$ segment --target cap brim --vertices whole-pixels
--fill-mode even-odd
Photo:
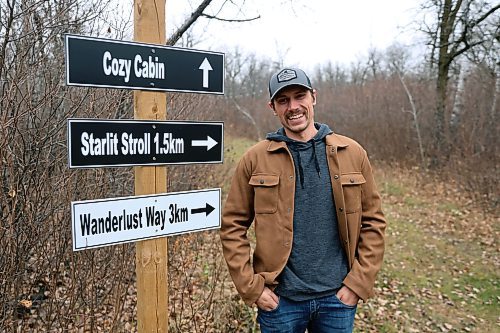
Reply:
[[[285,85],[275,91],[273,95],[271,96],[270,100],[272,101],[277,94],[282,90],[285,88],[292,86],[301,86],[307,88],[309,90],[311,90],[313,88],[309,86],[304,84],[298,83],[290,83],[292,84]]]

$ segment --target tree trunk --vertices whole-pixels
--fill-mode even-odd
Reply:
[[[446,159],[447,155],[447,145],[445,141],[445,116],[447,92],[448,79],[448,66],[443,67],[439,65],[439,70],[436,89],[437,94],[437,98],[435,114],[434,116],[435,122],[434,132],[433,137],[435,145],[435,150],[433,158],[431,164],[433,166],[438,166],[442,161]]]
[[[469,73],[467,61],[463,58],[460,62],[460,65],[458,79],[456,93],[449,124],[450,126],[451,142],[455,142],[456,137],[458,129],[460,125],[462,116],[464,112],[465,86],[466,79]]]
[[[495,89],[490,113],[490,117],[493,124],[496,119],[496,117],[498,101],[498,97],[500,94],[500,60],[496,65],[496,71],[494,72],[495,78]]]
[[[451,62],[453,59],[453,55],[449,53],[450,38],[452,35],[457,11],[461,4],[461,0],[457,1],[455,8],[453,8],[452,0],[445,0],[443,6],[440,11],[441,20],[439,25],[438,56],[438,73],[436,85],[436,97],[435,124],[433,136],[435,147],[436,148],[431,162],[431,166],[438,166],[448,158],[448,146],[445,137],[445,119],[447,92],[447,87],[449,79],[449,71]]]

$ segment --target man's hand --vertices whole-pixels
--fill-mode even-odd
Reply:
[[[264,289],[258,300],[256,301],[256,305],[261,309],[267,311],[271,311],[277,308],[279,300],[278,296],[272,291],[268,287],[264,287]]]
[[[359,299],[359,296],[346,286],[342,286],[338,291],[336,295],[339,300],[343,303],[350,306],[354,306],[358,303]]]

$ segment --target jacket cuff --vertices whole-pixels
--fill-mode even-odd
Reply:
[[[252,306],[259,298],[261,295],[264,289],[265,283],[264,277],[258,274],[254,274],[254,278],[251,285],[245,292],[241,291],[239,291],[240,294],[243,300],[248,306]]]
[[[343,284],[353,291],[355,293],[366,303],[367,299],[374,296],[373,288],[371,288],[367,289],[360,280],[356,279],[356,277],[351,274],[348,274],[345,279],[344,278]]]

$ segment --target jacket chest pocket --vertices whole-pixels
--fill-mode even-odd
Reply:
[[[270,174],[256,174],[252,175],[249,181],[249,185],[253,186],[254,192],[254,209],[256,214],[271,214],[277,211],[278,204],[278,200],[279,176]]]
[[[342,174],[341,177],[342,190],[343,190],[345,206],[346,213],[352,213],[357,212],[361,210],[361,204],[362,184],[366,183],[364,176],[360,173],[349,173],[347,174]]]

